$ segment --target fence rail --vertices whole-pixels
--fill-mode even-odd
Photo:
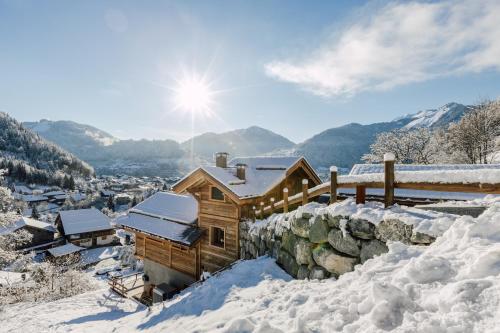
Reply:
[[[422,190],[444,192],[476,193],[489,194],[500,194],[500,181],[492,183],[483,183],[479,181],[473,182],[450,182],[448,179],[446,182],[426,181],[412,181],[410,177],[401,177],[404,179],[398,182],[397,175],[409,174],[409,172],[394,173],[394,161],[390,155],[385,157],[384,166],[384,174],[366,176],[362,175],[358,176],[338,176],[336,167],[330,168],[330,181],[308,189],[308,182],[304,179],[302,183],[302,192],[296,194],[292,196],[288,196],[288,189],[284,188],[283,199],[277,202],[272,197],[267,207],[265,202],[260,202],[260,209],[254,209],[254,217],[259,217],[281,211],[287,213],[290,206],[299,204],[303,205],[321,195],[330,193],[330,203],[336,202],[339,188],[356,188],[356,203],[365,203],[366,192],[366,188],[384,189],[384,198],[385,208],[393,205],[395,201],[394,194],[394,189],[401,189]],[[492,169],[480,169],[482,174],[493,172],[500,177],[500,170]],[[432,178],[433,172],[425,171],[429,174],[429,178]],[[410,180],[403,180],[406,178],[410,178]]]

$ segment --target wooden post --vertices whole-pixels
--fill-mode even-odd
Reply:
[[[302,205],[306,205],[308,202],[308,179],[303,179],[302,182]]]
[[[337,200],[337,174],[338,170],[336,166],[331,166],[330,169],[330,204],[332,204],[336,202]]]
[[[253,213],[252,219],[254,223],[256,219],[256,207],[254,206],[252,207]]]
[[[288,212],[288,188],[285,187],[283,190],[283,212],[286,213]]]
[[[260,219],[263,219],[264,209],[264,202],[260,202]]]
[[[363,204],[365,203],[366,193],[366,186],[362,186],[356,186],[356,204]]]
[[[274,212],[274,204],[275,200],[274,197],[271,197],[270,200],[270,214],[273,214]]]
[[[384,181],[384,202],[386,208],[394,204],[394,190],[395,174],[394,172],[395,158],[394,154],[390,153],[386,153],[384,156],[384,172],[385,176]]]

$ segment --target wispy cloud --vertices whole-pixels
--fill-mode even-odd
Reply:
[[[303,59],[288,59],[275,61],[266,65],[266,73],[271,76],[280,80],[294,83],[315,94],[329,97],[336,96],[351,96],[363,91],[374,90],[386,90],[397,86],[436,78],[488,70],[500,70],[500,0],[471,1],[450,1],[437,3],[421,2],[390,3],[354,23],[342,29],[336,38],[329,39]]]

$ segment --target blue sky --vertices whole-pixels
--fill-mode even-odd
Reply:
[[[472,103],[483,97],[496,98],[500,96],[500,29],[497,23],[500,7],[496,1],[413,2],[309,1],[50,1],[0,0],[0,109],[23,121],[42,119],[71,120],[95,126],[121,138],[148,138],[185,140],[192,135],[190,115],[173,107],[171,89],[185,72],[206,74],[212,89],[220,92],[215,95],[212,116],[194,115],[194,134],[209,131],[218,132],[255,125],[266,127],[298,143],[325,129],[352,122],[367,123],[390,120],[401,115],[439,106],[449,102]]]

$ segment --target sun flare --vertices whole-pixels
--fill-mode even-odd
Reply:
[[[177,82],[177,87],[173,88],[174,94],[174,104],[176,109],[187,111],[193,114],[201,114],[210,115],[212,106],[214,102],[213,97],[214,93],[211,89],[211,84],[203,78],[196,75],[190,75],[184,77]]]

